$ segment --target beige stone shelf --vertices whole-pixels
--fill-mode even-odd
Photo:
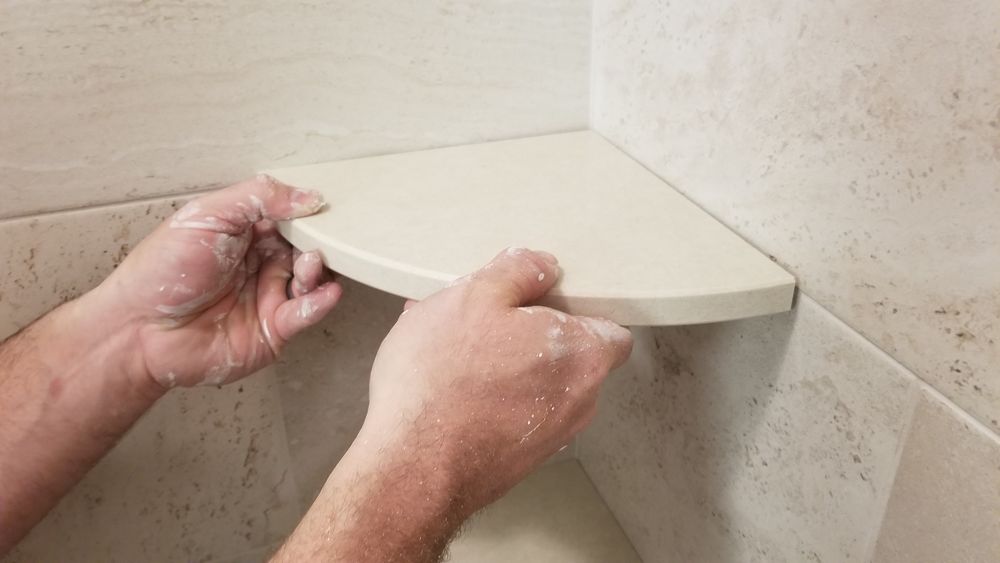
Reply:
[[[669,325],[713,322],[786,311],[791,307],[795,278],[646,169],[593,131],[569,133],[390,155],[275,170],[268,172],[289,184],[322,190],[329,205],[319,214],[280,225],[282,233],[300,250],[318,249],[330,269],[376,288],[411,299],[421,299],[480,266],[505,247],[524,247],[550,251],[559,258],[564,276],[543,303],[571,313],[602,316],[626,325]]]

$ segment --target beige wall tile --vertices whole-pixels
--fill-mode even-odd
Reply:
[[[294,474],[299,485],[304,506],[309,506],[336,464],[353,441],[364,419],[367,409],[369,374],[376,353],[382,341],[402,311],[403,300],[348,280],[344,280],[345,296],[328,318],[289,343],[284,355],[275,368],[279,376],[282,401]]]
[[[174,390],[154,407],[5,561],[9,563],[49,561],[67,562],[208,561],[271,545],[289,533],[298,521],[301,509],[290,466],[274,373],[264,372],[237,384],[218,389]]]
[[[957,563],[1000,561],[1000,438],[933,394],[925,392],[917,409],[904,449],[877,545],[875,560],[879,563],[935,563],[945,561]]]
[[[177,199],[163,199],[9,220],[0,220],[0,263],[5,266],[0,280],[0,339],[5,338],[56,306],[83,294],[101,282],[124,258],[135,245],[182,203]]]
[[[370,2],[306,0],[293,3],[211,1],[134,3],[88,0],[42,6],[29,2],[7,3],[0,24],[0,179],[0,217],[218,186],[265,168],[481,140],[577,129],[587,125],[590,4],[581,0],[454,2]]]
[[[224,559],[215,559],[209,563],[265,563],[270,560],[271,556],[278,550],[283,542],[278,542],[273,545],[243,553],[235,557]]]
[[[997,432],[1000,426],[1000,261],[995,257],[1000,240],[1000,66],[996,62],[1000,40],[1000,4],[992,0],[797,2],[670,2],[647,0],[596,0],[592,125],[796,274],[806,292]]]
[[[282,538],[296,524],[302,508],[289,461],[278,388],[272,371],[220,391],[213,389],[175,391],[162,400],[5,561],[12,562],[73,561],[201,561],[243,553]],[[0,280],[0,338],[5,337],[60,303],[84,293],[103,279],[145,235],[178,206],[180,200],[158,200],[44,215],[0,222],[0,260],[7,266]]]
[[[685,561],[858,561],[868,556],[892,482],[899,446],[917,399],[917,380],[809,299],[803,296],[793,313],[758,319],[685,328],[635,329],[636,349],[628,365],[608,379],[596,421],[580,440],[580,458],[586,470],[646,563]]]
[[[24,3],[9,5],[0,24],[0,66],[10,71],[0,77],[0,218],[189,191],[230,183],[260,168],[580,128],[587,120],[590,4],[573,0],[551,2],[417,3],[300,2],[293,5],[166,2],[136,5],[90,0],[44,8]],[[352,437],[364,414],[368,364],[399,309],[399,300],[350,283],[347,298],[339,312],[291,348],[282,364],[236,388],[176,392],[159,404],[7,560],[16,561],[258,560],[283,537]],[[174,199],[156,200],[0,221],[0,260],[7,266],[0,280],[0,337],[7,336],[51,308],[88,290],[106,276],[138,241],[178,205]],[[291,441],[286,441],[283,402],[287,406]]]
[[[296,524],[301,508],[289,461],[278,392],[273,373],[265,373],[224,390],[206,389],[173,392],[156,406],[24,542],[6,561],[194,561],[243,553],[281,538]],[[181,200],[164,199],[0,221],[0,260],[7,266],[0,280],[0,337],[5,337],[58,304],[82,294],[101,281],[143,237],[178,206]]]
[[[504,497],[475,516],[466,525],[462,533],[451,545],[449,561],[453,563],[507,563],[512,562],[537,563],[641,563],[634,549],[576,460],[547,465],[529,476]]]

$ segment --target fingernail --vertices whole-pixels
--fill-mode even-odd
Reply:
[[[291,199],[293,207],[297,210],[304,210],[312,212],[319,211],[325,204],[323,196],[320,192],[313,190],[294,188]]]
[[[555,265],[558,264],[558,259],[553,255],[547,252],[543,251],[535,250],[534,253],[539,256],[544,260],[551,265]]]

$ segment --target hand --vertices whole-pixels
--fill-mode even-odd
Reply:
[[[227,384],[271,363],[289,338],[323,318],[336,304],[343,290],[337,283],[324,280],[324,268],[317,252],[297,254],[277,233],[274,222],[314,214],[324,205],[318,193],[289,187],[265,175],[253,179],[189,202],[145,239],[98,289],[84,297],[89,309],[135,333],[141,356],[140,369],[162,387]]]
[[[463,520],[497,498],[569,441],[594,417],[599,386],[610,370],[624,362],[632,348],[631,332],[606,320],[572,316],[544,307],[523,306],[541,297],[554,285],[559,273],[554,256],[516,248],[500,254],[487,266],[418,304],[411,302],[378,351],[371,376],[369,412],[359,435],[331,475],[307,515],[272,561],[362,561],[436,563]]]
[[[566,315],[550,308],[521,306],[542,297],[556,282],[559,272],[555,258],[546,253],[512,249],[499,254],[488,266],[418,304],[411,304],[382,344],[372,371],[369,412],[359,439],[382,449],[384,457],[399,456],[411,468],[420,464],[408,455],[432,459],[456,480],[452,485],[469,513],[495,500],[537,466],[569,442],[594,417],[599,387],[610,370],[626,361],[632,347],[631,332],[607,320]]]

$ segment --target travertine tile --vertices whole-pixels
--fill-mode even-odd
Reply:
[[[13,553],[7,561],[80,561],[203,560],[226,557],[278,541],[294,526],[302,509],[290,468],[278,391],[273,373],[264,373],[228,389],[175,390],[159,403]],[[8,266],[0,282],[0,335],[6,336],[58,304],[88,290],[106,276],[138,241],[176,208],[180,200],[158,200],[82,210],[0,222],[0,259]]]
[[[794,272],[804,291],[997,432],[1000,426],[1000,261],[995,258],[1000,239],[1000,67],[996,62],[1000,40],[1000,3],[990,0],[892,2],[859,0],[840,2],[688,2],[596,0],[595,9],[592,126]]]
[[[213,560],[209,563],[265,563],[270,560],[271,556],[280,548],[282,542],[278,542],[272,545],[262,548],[255,549],[231,558]]]
[[[597,419],[579,443],[581,462],[646,563],[681,561],[860,561],[869,554],[891,484],[900,442],[917,399],[917,380],[805,296],[793,313],[738,322],[682,328],[635,330],[636,348],[629,363],[607,381]]]
[[[898,563],[977,562],[1000,561],[1000,439],[931,393],[925,393],[917,409],[907,438],[878,541],[875,557],[877,563]]]
[[[219,391],[214,389],[174,391],[152,410],[7,560],[12,561],[83,561],[202,560],[224,558],[280,540],[296,523],[302,507],[290,467],[278,390],[273,373],[262,373],[242,384]],[[8,335],[51,308],[92,288],[110,272],[136,243],[177,207],[181,200],[153,200],[0,222],[0,259],[8,266],[0,280],[0,336]]]
[[[294,475],[300,487],[302,504],[308,507],[343,454],[353,441],[364,419],[367,408],[369,374],[376,353],[382,341],[402,311],[404,300],[347,280],[342,280],[346,289],[342,300],[328,318],[291,341],[275,368],[279,376],[282,403]]]
[[[107,0],[88,0],[39,6],[29,2],[6,3],[0,25],[0,157],[0,217],[223,185],[265,168],[474,141],[577,129],[587,125],[590,4],[579,0],[454,2],[332,1],[308,0],[279,4],[258,0],[234,3],[221,0],[124,3]]]
[[[202,561],[223,559],[280,541],[297,523],[301,509],[290,466],[274,374],[266,371],[228,387],[171,391],[26,539],[5,561],[9,563],[48,561],[73,562]]]
[[[35,217],[0,221],[0,264],[5,264],[0,280],[0,339],[5,338],[53,308],[84,293],[97,285],[120,263],[132,248],[180,205],[181,200],[162,199],[68,212],[48,214]]]
[[[641,563],[639,558],[620,527],[577,462],[573,460],[546,466],[530,476],[505,496],[472,519],[450,548],[449,563],[505,563],[516,561],[527,563]]]

